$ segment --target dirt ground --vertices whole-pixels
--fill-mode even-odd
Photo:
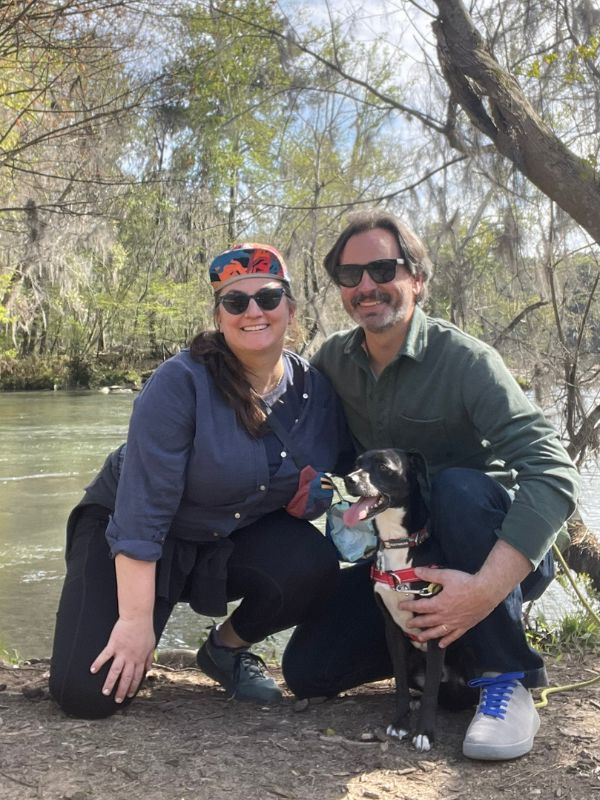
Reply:
[[[130,708],[107,720],[91,722],[67,718],[54,704],[47,693],[47,661],[14,666],[0,663],[0,799],[5,800],[49,799],[80,800],[107,798],[118,800],[249,800],[274,798],[334,800],[366,798],[408,800],[527,800],[531,798],[600,799],[600,685],[550,696],[532,753],[516,761],[497,763],[471,762],[461,756],[461,740],[471,713],[440,713],[438,739],[431,753],[417,754],[409,743],[387,740],[383,731],[390,717],[391,683],[371,684],[328,702],[307,706],[288,696],[280,707],[261,708],[226,700],[223,692],[195,669],[178,666],[158,666],[151,672],[144,689]],[[577,656],[548,663],[552,684],[563,684],[591,678],[600,665],[598,656]]]

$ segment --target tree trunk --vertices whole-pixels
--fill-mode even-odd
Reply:
[[[491,140],[499,152],[510,160],[525,176],[583,227],[596,242],[600,242],[600,177],[589,163],[576,155],[564,145],[537,113],[513,76],[503,69],[487,47],[461,0],[435,0],[438,10],[438,18],[433,24],[441,70],[453,96],[463,109],[472,123]]]
[[[593,589],[600,594],[600,543],[593,532],[589,530],[577,511],[567,524],[571,540],[571,544],[565,555],[565,559],[569,567],[577,573],[585,573],[589,575]]]

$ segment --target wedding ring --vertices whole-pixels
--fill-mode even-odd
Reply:
[[[443,625],[441,626],[444,633],[445,635],[448,631],[448,627],[444,624],[441,624]]]

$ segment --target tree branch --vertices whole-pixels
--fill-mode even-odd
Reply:
[[[345,80],[366,90],[370,94],[376,97],[390,107],[418,120],[426,127],[440,133],[444,133],[445,126],[428,115],[414,108],[405,105],[397,100],[392,96],[379,90],[367,81],[353,75],[345,70],[342,65],[325,57],[305,44],[292,34],[279,31],[273,28],[261,24],[254,19],[215,6],[215,12],[224,17],[234,19],[262,32],[286,42],[312,58],[335,73]]]
[[[452,95],[461,106],[474,126],[491,139],[500,153],[512,161],[519,170],[546,195],[552,199],[587,231],[596,241],[600,243],[600,178],[589,162],[579,157],[565,146],[536,112],[514,77],[500,66],[476,29],[470,16],[461,0],[434,0],[438,9],[438,17],[433,27],[436,38],[441,69]]]
[[[535,310],[548,304],[549,301],[541,300],[527,306],[515,316],[511,322],[498,334],[492,343],[493,348],[498,348],[499,344],[509,335],[526,316]]]

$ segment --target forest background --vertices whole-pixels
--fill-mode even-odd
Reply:
[[[206,270],[212,256],[237,240],[267,241],[282,250],[290,266],[300,311],[293,347],[309,355],[326,334],[349,325],[321,263],[350,210],[370,206],[386,207],[406,219],[428,244],[436,269],[428,310],[497,347],[524,386],[532,387],[540,404],[556,409],[571,455],[579,463],[598,450],[600,426],[600,306],[599,302],[600,182],[600,8],[591,0],[483,0],[465,5],[459,0],[379,0],[358,5],[260,0],[6,0],[0,6],[0,389],[89,387],[139,381],[144,372],[185,345],[197,330],[212,325],[212,297]]]

